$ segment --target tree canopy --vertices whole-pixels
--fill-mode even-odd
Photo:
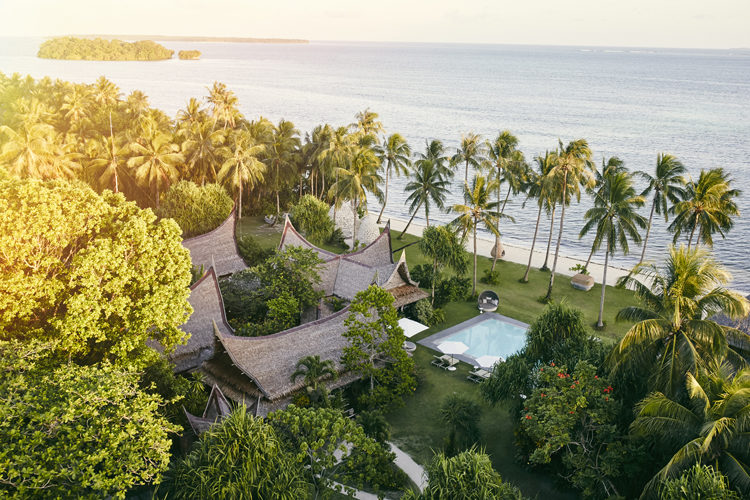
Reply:
[[[59,37],[44,41],[40,46],[37,56],[41,58],[52,59],[120,61],[125,60],[132,60],[149,61],[171,59],[175,52],[151,40],[145,40],[132,42],[125,42],[117,39],[109,40],[98,38],[92,39],[69,37]]]

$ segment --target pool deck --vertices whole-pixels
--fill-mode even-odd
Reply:
[[[421,345],[429,348],[442,354],[438,346],[444,339],[450,336],[482,322],[493,319],[508,323],[528,330],[529,325],[515,319],[493,312],[485,312],[458,324],[425,338],[417,341]],[[462,354],[453,354],[454,358],[473,366],[476,366],[476,361],[473,357]]]

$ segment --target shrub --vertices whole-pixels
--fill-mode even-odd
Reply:
[[[729,488],[727,478],[711,466],[703,466],[696,464],[677,478],[665,480],[659,492],[659,500],[740,500],[740,495]]]
[[[169,187],[157,211],[157,215],[163,218],[171,218],[175,220],[182,230],[183,238],[188,238],[208,232],[216,228],[227,218],[233,207],[233,201],[224,188],[218,184],[207,184],[201,187],[190,181],[181,181]]]
[[[467,278],[452,277],[441,281],[437,284],[435,294],[434,307],[441,307],[447,303],[465,300],[468,295],[471,288],[471,280]]]
[[[479,280],[483,283],[490,285],[498,285],[500,282],[500,270],[495,270],[487,269],[483,271],[484,276]]]
[[[413,280],[419,283],[419,287],[427,289],[431,289],[432,285],[433,275],[433,269],[431,265],[427,264],[419,264],[410,269],[410,274]]]
[[[579,263],[569,268],[569,270],[577,273],[585,275],[589,275],[590,274],[585,265]]]
[[[545,307],[541,315],[532,322],[527,333],[526,348],[526,354],[532,359],[543,362],[556,361],[564,361],[571,364],[571,360],[560,360],[555,355],[555,350],[564,341],[569,340],[575,344],[584,342],[590,335],[585,323],[582,311],[570,306],[564,302],[559,303],[551,303]]]
[[[445,398],[441,406],[440,412],[442,421],[449,427],[449,434],[446,440],[445,452],[447,456],[452,456],[461,450],[469,447],[478,441],[480,435],[479,430],[479,421],[481,414],[481,406],[475,401],[457,393],[453,393]]]
[[[253,267],[267,260],[274,252],[274,248],[265,248],[260,245],[255,238],[250,235],[244,235],[238,240],[237,244],[239,253],[248,267]]]
[[[307,238],[310,241],[315,244],[321,244],[330,240],[334,231],[334,224],[328,213],[329,208],[327,204],[311,195],[305,195],[300,198],[298,203],[292,207],[289,215],[292,222]]]
[[[357,423],[363,428],[365,435],[374,439],[380,443],[386,443],[390,438],[390,425],[381,412],[374,410],[372,411],[364,411],[359,414],[356,419]]]
[[[422,299],[414,303],[408,305],[405,309],[406,316],[413,320],[428,326],[432,326],[433,322],[434,310],[429,300],[427,299]]]

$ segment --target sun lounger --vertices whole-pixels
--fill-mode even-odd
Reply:
[[[471,372],[466,378],[472,381],[472,382],[479,383],[491,377],[491,372],[481,368]]]
[[[453,356],[447,355],[440,356],[432,355],[435,359],[430,363],[435,366],[436,366],[445,370],[457,364],[459,360],[452,357]]]

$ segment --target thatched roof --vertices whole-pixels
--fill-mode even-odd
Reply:
[[[325,318],[274,334],[260,337],[241,337],[223,333],[217,329],[216,335],[234,365],[252,380],[268,400],[276,400],[302,388],[304,384],[301,376],[293,383],[289,377],[295,371],[297,362],[303,357],[311,355],[319,355],[322,360],[331,360],[338,372],[344,371],[341,359],[347,340],[342,336],[346,329],[344,322],[348,316],[349,306]]]
[[[175,350],[168,356],[176,364],[176,371],[181,372],[195,369],[212,356],[214,351],[214,323],[223,334],[232,334],[233,330],[229,325],[226,318],[223,301],[214,269],[210,268],[202,278],[193,285],[188,300],[194,311],[186,323],[180,329],[190,335],[186,344],[176,346]]]
[[[183,410],[191,427],[197,436],[209,429],[211,425],[226,418],[230,414],[232,410],[231,406],[218,386],[214,384],[210,393],[206,407],[201,417],[194,416],[183,407]]]
[[[194,266],[202,266],[206,269],[214,267],[218,276],[224,276],[245,269],[246,265],[239,254],[235,236],[235,229],[237,217],[234,209],[228,218],[217,228],[207,233],[183,241],[183,246],[190,251],[191,261]]]

